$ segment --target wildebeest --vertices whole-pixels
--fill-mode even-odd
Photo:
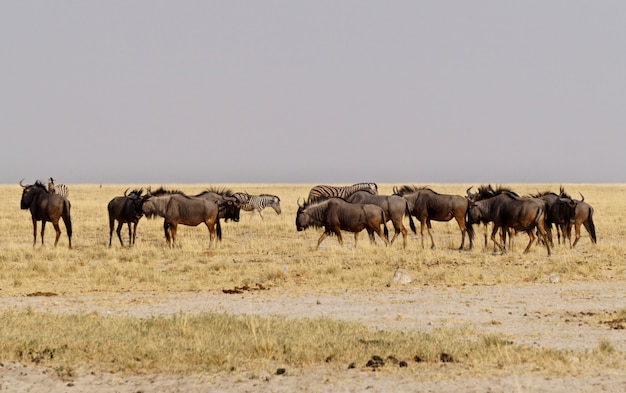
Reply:
[[[594,244],[597,242],[595,227],[593,220],[593,215],[594,211],[593,207],[586,202],[584,202],[584,196],[580,194],[582,199],[577,203],[575,211],[574,222],[573,224],[575,229],[575,240],[571,247],[575,247],[581,237],[580,230],[581,224],[585,227],[590,236],[591,240]],[[571,244],[571,231],[572,223],[570,222],[565,224],[565,233]]]
[[[509,192],[496,190],[495,195],[490,198],[470,203],[468,218],[470,227],[473,223],[489,222],[493,222],[494,226],[491,235],[492,241],[504,252],[506,252],[506,236],[509,228],[518,231],[526,231],[530,239],[524,253],[528,252],[536,237],[533,232],[533,228],[537,228],[541,237],[545,243],[548,255],[552,254],[545,229],[545,203],[535,198],[521,198],[516,194]],[[495,237],[497,232],[502,227],[502,244],[498,243]]]
[[[409,205],[407,200],[398,195],[375,195],[365,191],[357,191],[346,199],[350,203],[373,204],[382,208],[385,215],[385,221],[391,220],[395,231],[394,235],[390,242],[392,244],[400,232],[403,237],[403,248],[406,248],[407,242],[407,231],[403,223],[403,218],[405,214],[408,216],[410,227],[415,234],[416,228],[409,209]]]
[[[466,215],[469,202],[464,196],[445,194],[440,194],[428,188],[422,187],[408,186],[406,185],[399,188],[394,185],[394,193],[402,197],[407,200],[411,214],[419,220],[421,225],[421,240],[422,248],[424,248],[424,228],[426,225],[431,241],[431,248],[435,248],[435,244],[431,230],[431,220],[440,221],[449,221],[454,218],[457,222],[462,234],[462,241],[459,250],[464,249],[465,238],[466,232],[470,241],[469,249],[473,247],[474,232],[472,227],[466,224]]]
[[[237,192],[232,195],[241,202],[241,209],[245,211],[257,211],[263,220],[263,210],[267,207],[273,208],[276,213],[280,215],[281,213],[280,199],[278,196],[269,194],[251,195],[245,192]]]
[[[219,218],[227,222],[231,220],[235,222],[239,222],[240,216],[241,201],[236,198],[231,190],[212,187],[194,196],[215,202],[219,207]]]
[[[21,201],[21,209],[29,209],[31,213],[33,228],[33,247],[36,243],[37,221],[42,221],[41,236],[42,246],[44,243],[44,234],[46,222],[51,222],[56,232],[56,236],[54,245],[57,245],[61,232],[58,222],[61,218],[65,225],[68,238],[69,248],[71,248],[72,226],[70,213],[71,205],[67,199],[57,194],[51,194],[41,182],[37,181],[32,185],[24,185],[22,179],[19,183],[23,190]]]
[[[209,248],[214,244],[216,236],[219,241],[222,236],[220,223],[218,215],[219,211],[218,204],[214,201],[198,197],[188,196],[179,191],[160,189],[151,194],[151,197],[144,202],[142,209],[147,218],[151,218],[156,215],[160,216],[164,218],[164,230],[167,243],[172,247],[176,241],[177,224],[192,226],[196,226],[203,223],[207,226],[210,234],[210,239]]]
[[[469,187],[466,191],[468,200],[471,202],[475,202],[481,200],[490,198],[496,195],[496,192],[507,192],[514,195],[518,196],[518,194],[507,188],[498,185],[498,191],[494,190],[490,183],[488,186],[483,185],[479,186],[476,193],[471,192],[472,187]],[[488,243],[488,227],[489,221],[484,221],[480,222],[481,223],[474,222],[471,224],[484,224],[484,247],[486,250]],[[509,246],[512,247],[513,240],[515,231],[509,228]],[[504,241],[505,237],[502,233],[504,229],[501,227],[501,241]],[[496,245],[494,242],[494,251],[496,251]]]
[[[307,200],[308,203],[311,203],[335,197],[346,199],[355,192],[360,191],[366,191],[372,194],[378,194],[378,188],[376,183],[358,183],[348,186],[317,185],[310,190]]]
[[[566,225],[567,223],[574,222],[576,208],[578,201],[572,199],[569,195],[565,193],[564,189],[561,185],[559,194],[552,192],[546,192],[530,195],[530,197],[541,199],[546,203],[546,232],[551,245],[553,246],[552,225],[554,224],[556,229],[558,242],[560,243],[562,230]],[[563,232],[563,241],[565,241],[565,235]]]
[[[340,198],[332,198],[321,202],[311,203],[306,202],[302,204],[298,201],[298,209],[296,217],[296,227],[298,231],[303,231],[309,227],[320,228],[324,228],[324,232],[318,240],[316,248],[319,248],[321,242],[329,235],[336,234],[338,239],[339,244],[343,245],[342,230],[353,232],[355,237],[355,248],[358,238],[358,233],[366,228],[371,243],[375,243],[374,232],[388,245],[388,230],[385,224],[385,218],[383,210],[378,206],[370,204],[362,204],[350,203]],[[385,228],[381,232],[381,224]]]
[[[126,223],[128,225],[129,239],[129,248],[135,243],[136,235],[136,230],[138,222],[143,215],[142,207],[145,200],[151,197],[149,193],[142,195],[143,189],[136,189],[127,194],[127,189],[122,196],[114,197],[108,204],[108,208],[110,232],[109,247],[111,247],[113,230],[116,219],[118,222],[116,233],[122,246],[124,246],[121,236],[122,225]]]

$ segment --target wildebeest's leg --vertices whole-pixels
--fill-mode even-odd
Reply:
[[[525,254],[528,253],[529,250],[536,238],[532,230],[527,230],[529,231],[526,231],[529,237],[529,242],[525,249],[523,253]]]
[[[551,251],[550,246],[547,240],[547,232],[542,222],[539,222],[538,225],[538,234],[544,238],[544,243],[545,243],[548,255],[549,256],[551,255]]]
[[[133,223],[129,222],[126,224],[128,225],[129,241],[129,247],[133,246],[132,245],[133,239],[132,234],[132,230],[131,226],[132,224]]]
[[[171,245],[173,248],[176,244],[176,238],[177,228],[177,224],[173,223],[171,223],[170,225],[169,223],[169,228],[171,240]]]
[[[138,223],[139,222],[135,222],[133,228],[133,245],[135,244],[136,236],[136,230]]]
[[[112,236],[115,223],[115,219],[110,216],[109,218],[110,234],[109,247],[111,247],[112,243]]]
[[[491,239],[494,243],[494,252],[496,246],[501,250],[504,252],[502,245],[496,240],[496,235],[498,232],[499,226],[497,226],[494,222],[493,228],[491,234]]]
[[[375,244],[375,242],[374,231],[368,228],[367,230],[369,239],[370,240],[370,244]]]
[[[435,244],[434,239],[432,233],[432,227],[431,222],[428,218],[426,221],[426,222],[428,233],[430,237],[431,241],[431,249],[433,249],[435,248]]]
[[[318,249],[321,243],[328,235],[327,236],[326,232],[323,232],[319,239],[318,240],[317,244],[316,249]]]
[[[163,228],[164,226],[164,231],[166,239],[168,246],[171,246],[170,230],[170,226],[167,221],[167,219],[164,219]]]
[[[209,245],[209,249],[210,249],[215,241],[215,246],[216,246],[216,242],[215,240],[216,236],[216,232],[214,224],[213,226],[208,220],[204,222],[207,227],[209,232],[209,239],[210,237]]]
[[[57,220],[52,222],[54,228],[56,232],[55,242],[54,245],[56,247],[61,234],[61,231],[59,226],[58,219]],[[43,228],[42,229],[43,231]]]
[[[36,243],[37,225],[37,219],[36,221],[33,217],[32,221],[33,223],[33,247],[35,247]]]
[[[465,217],[464,215],[462,216],[455,216],[458,225],[460,230],[461,230],[462,238],[461,244],[459,248],[459,250],[463,250],[464,246],[465,238],[467,230],[466,227],[464,219]]]
[[[120,242],[121,246],[124,247],[124,245],[121,236],[121,232],[123,225],[124,224],[120,221],[118,221],[118,225],[116,229],[116,233]]]
[[[420,222],[420,227],[421,241],[422,249],[424,249],[424,228],[426,225],[426,219],[421,219]]]
[[[571,247],[574,248],[580,239],[581,235],[580,234],[581,222],[577,221],[576,221],[574,226],[575,228],[575,238],[574,242]]]
[[[44,236],[46,221],[44,220],[42,220],[41,238],[42,247],[44,244]]]

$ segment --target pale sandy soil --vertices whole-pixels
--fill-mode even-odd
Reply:
[[[0,309],[31,307],[35,310],[58,313],[96,312],[102,315],[123,315],[143,317],[181,313],[192,314],[213,311],[237,314],[279,315],[291,318],[326,316],[341,320],[359,322],[377,329],[414,330],[428,332],[439,327],[461,327],[469,325],[484,333],[497,333],[518,344],[525,344],[546,348],[583,350],[597,348],[600,340],[608,340],[618,351],[626,352],[626,328],[609,324],[616,312],[626,309],[626,281],[580,283],[534,283],[521,286],[472,286],[452,288],[407,285],[367,291],[340,291],[317,293],[294,294],[274,289],[231,294],[216,292],[142,294],[134,293],[113,295],[69,297],[16,297],[0,298]],[[576,375],[557,377],[544,376],[537,373],[525,376],[524,372],[488,373],[484,376],[471,376],[458,364],[442,364],[438,371],[425,376],[414,361],[404,370],[375,372],[365,368],[348,369],[346,365],[327,365],[306,369],[287,369],[283,376],[266,370],[248,371],[223,375],[169,376],[162,375],[126,376],[77,370],[76,374],[62,381],[52,370],[7,362],[0,367],[0,391],[23,392],[198,392],[224,391],[231,392],[325,392],[329,391],[348,392],[451,392],[621,392],[626,391],[626,371],[602,370],[579,370]]]

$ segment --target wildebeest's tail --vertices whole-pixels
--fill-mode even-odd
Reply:
[[[71,207],[70,201],[66,199],[64,202],[62,217],[63,221],[65,225],[68,237],[69,247],[71,248],[72,227],[70,211]]]
[[[412,218],[412,216],[410,212],[408,201],[406,202],[405,203],[405,214],[408,216],[409,220],[410,227],[414,234],[416,234],[416,227]]]
[[[593,209],[590,209],[588,217],[584,224],[586,228],[590,234],[593,242],[595,244],[597,243],[597,239],[596,235],[595,226],[592,218],[593,214]]]
[[[220,220],[218,215],[216,223],[216,227],[217,237],[220,242],[222,239],[222,234]]]
[[[465,225],[468,236],[470,241],[470,245],[472,245],[474,240],[475,232],[472,224],[470,224],[466,219]]]
[[[381,211],[381,217],[383,228],[384,226],[383,232],[386,239],[389,240],[389,232],[386,224],[385,215],[383,211]]]

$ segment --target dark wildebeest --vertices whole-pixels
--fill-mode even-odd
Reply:
[[[212,187],[194,196],[216,202],[215,203],[219,205],[219,218],[227,222],[231,220],[235,222],[239,222],[240,216],[241,201],[236,198],[231,190],[227,189],[221,189]]]
[[[493,222],[493,229],[491,235],[492,241],[504,252],[506,252],[506,236],[509,229],[527,232],[530,240],[523,253],[527,253],[535,240],[533,229],[537,228],[540,236],[545,243],[548,254],[551,255],[550,245],[546,238],[545,221],[546,210],[545,202],[534,198],[522,198],[514,193],[500,190],[496,190],[495,195],[490,198],[474,202],[470,202],[469,213],[468,211],[469,224],[485,222]],[[495,237],[497,232],[501,227],[502,244],[498,243]]]
[[[139,221],[143,214],[142,208],[144,201],[150,197],[149,193],[142,195],[143,190],[136,189],[127,194],[127,189],[122,196],[115,197],[109,202],[108,207],[110,233],[109,248],[112,244],[112,237],[116,219],[118,222],[116,233],[122,246],[124,246],[121,236],[121,232],[123,224],[128,224],[129,240],[129,248],[135,243],[136,235],[136,229]]]
[[[376,183],[357,183],[350,186],[341,186],[317,185],[310,190],[307,200],[308,203],[312,203],[334,197],[345,199],[357,191],[366,191],[372,194],[378,194],[378,188]]]
[[[69,245],[71,249],[72,226],[70,214],[71,204],[67,199],[57,194],[51,194],[41,182],[37,181],[32,185],[24,185],[22,179],[19,183],[23,190],[21,201],[21,209],[29,209],[31,213],[33,228],[33,247],[36,243],[37,221],[42,221],[41,236],[42,246],[44,243],[44,234],[46,222],[51,222],[56,232],[56,236],[54,245],[56,248],[61,232],[59,225],[59,219],[62,219],[66,228]]]
[[[530,197],[543,200],[546,204],[546,230],[548,239],[550,243],[554,247],[552,231],[552,225],[554,224],[556,228],[558,241],[559,245],[561,242],[561,237],[562,229],[567,223],[574,222],[575,213],[578,202],[565,193],[564,189],[561,185],[559,194],[552,192],[545,192],[532,195]],[[565,240],[565,234],[563,234],[563,243]]]
[[[213,244],[216,237],[220,241],[222,236],[220,223],[218,215],[219,209],[217,202],[202,198],[188,196],[179,191],[170,191],[160,188],[156,192],[151,193],[151,197],[144,202],[142,209],[147,218],[151,218],[156,215],[160,216],[164,218],[164,230],[167,243],[172,247],[176,241],[177,224],[192,226],[196,226],[203,223],[207,226],[210,234],[210,238],[209,249]]]
[[[597,241],[595,226],[593,220],[593,215],[594,211],[593,207],[586,202],[584,202],[584,196],[580,194],[582,199],[578,202],[575,210],[574,223],[573,223],[575,230],[575,240],[571,247],[575,247],[581,237],[580,230],[581,224],[585,227],[590,236],[592,242],[596,245]],[[564,231],[571,244],[571,231],[572,223],[570,222],[565,224]]]
[[[263,210],[267,207],[273,208],[276,213],[280,215],[281,213],[280,199],[278,196],[269,194],[251,195],[246,192],[237,192],[232,195],[236,198],[241,202],[241,209],[245,211],[257,211],[263,220]]]
[[[385,221],[391,220],[395,231],[394,235],[390,242],[392,244],[400,232],[403,237],[403,248],[406,248],[407,242],[407,231],[403,223],[403,218],[406,213],[409,219],[410,227],[415,234],[416,228],[409,209],[408,201],[398,195],[374,195],[367,191],[357,191],[346,200],[351,203],[373,204],[382,208],[385,215]]]
[[[421,225],[421,238],[422,248],[424,248],[424,228],[426,225],[431,241],[431,248],[435,248],[435,244],[431,230],[431,220],[440,221],[449,221],[454,218],[457,222],[462,234],[462,241],[459,250],[464,249],[465,236],[467,232],[470,242],[469,249],[473,247],[474,232],[472,227],[466,224],[466,215],[469,203],[466,198],[458,195],[440,194],[428,188],[409,186],[406,185],[399,188],[394,185],[394,193],[402,197],[407,200],[411,214],[419,220]]]
[[[338,242],[343,246],[343,241],[341,230],[353,232],[355,236],[355,248],[358,240],[358,233],[364,229],[368,232],[370,242],[375,243],[374,232],[388,245],[388,230],[385,224],[385,216],[383,210],[378,206],[370,204],[356,204],[350,203],[340,198],[332,198],[327,200],[311,204],[307,202],[301,205],[298,200],[298,209],[296,217],[296,226],[298,231],[304,230],[311,226],[315,228],[324,228],[324,232],[318,240],[316,249],[320,244],[329,235],[336,234],[338,238]],[[381,224],[385,228],[381,232]]]
[[[490,184],[486,186],[484,185],[479,186],[477,193],[471,193],[471,186],[466,191],[468,200],[471,202],[469,203],[490,198],[496,195],[496,193],[506,192],[516,196],[520,196],[508,188],[500,186],[497,187],[497,190],[494,190]],[[488,227],[489,221],[483,221],[479,223],[474,222],[471,224],[484,224],[484,249],[488,248],[487,247],[488,241]],[[515,230],[509,228],[508,232],[509,238],[509,247],[512,248],[513,244],[513,239],[515,234]],[[503,234],[504,229],[501,227],[500,240],[504,241],[505,237]],[[496,250],[496,245],[494,241],[494,253]]]

